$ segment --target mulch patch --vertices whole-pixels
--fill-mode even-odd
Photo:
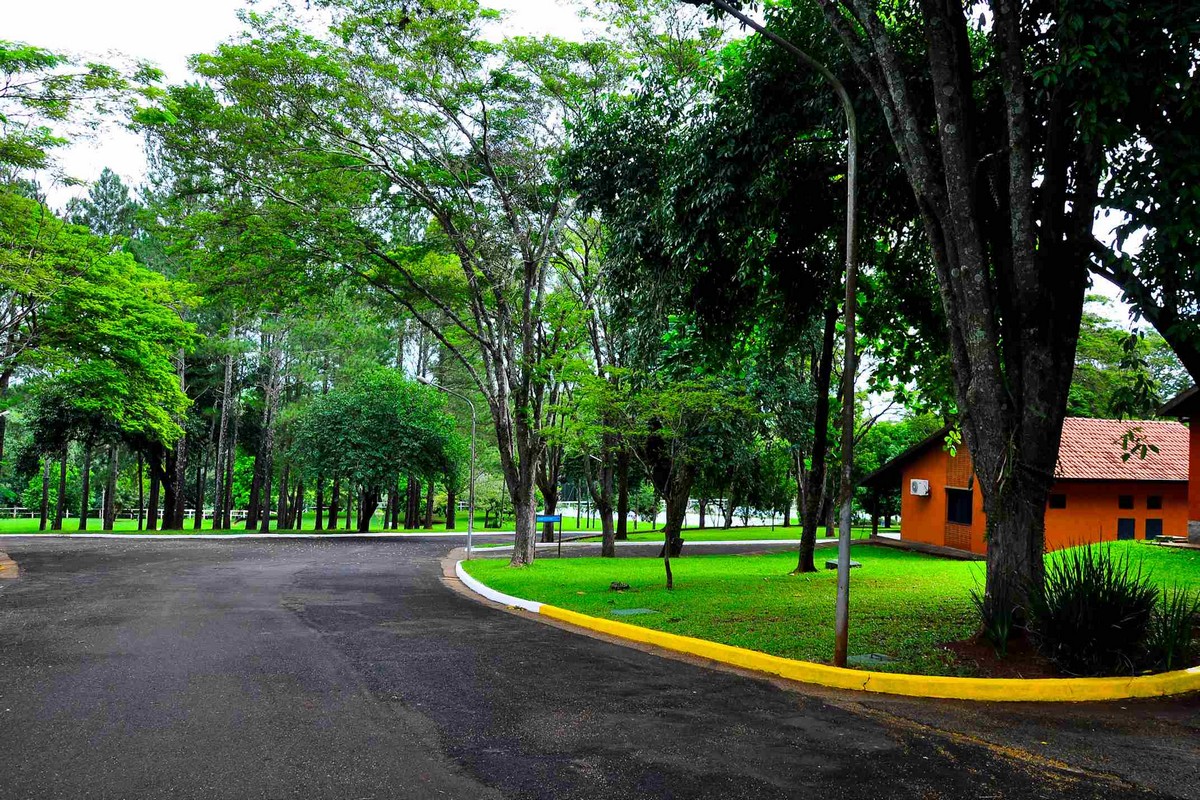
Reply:
[[[978,634],[966,640],[946,643],[942,646],[952,652],[958,664],[972,667],[980,677],[995,678],[1054,678],[1063,676],[1050,661],[1038,654],[1027,637],[1014,635],[1009,641],[1005,657],[998,656],[991,642]]]

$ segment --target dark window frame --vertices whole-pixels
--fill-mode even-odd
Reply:
[[[974,495],[973,490],[950,487],[946,487],[947,503],[946,520],[948,524],[973,525],[973,517]]]
[[[1118,495],[1118,509],[1125,510],[1130,510],[1134,509],[1134,496],[1122,494],[1123,495]]]
[[[1067,495],[1064,493],[1053,493],[1049,495],[1048,502],[1048,508],[1058,510],[1067,508]]]
[[[1146,508],[1149,510],[1162,510],[1163,506],[1163,499],[1162,495],[1148,495],[1146,499]]]

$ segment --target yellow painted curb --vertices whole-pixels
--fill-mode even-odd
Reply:
[[[1107,678],[1057,678],[1035,679],[970,678],[874,672],[842,668],[785,658],[737,647],[599,618],[544,604],[540,607],[540,614],[590,630],[695,656],[746,669],[833,688],[932,698],[1014,702],[1076,702],[1158,697],[1200,691],[1200,667],[1146,676]]]

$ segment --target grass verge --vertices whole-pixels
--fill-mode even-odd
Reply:
[[[798,576],[788,575],[796,560],[792,553],[745,556],[691,556],[672,561],[676,590],[665,591],[661,560],[648,558],[601,559],[597,558],[541,559],[528,568],[511,570],[503,560],[478,560],[465,565],[469,573],[498,591],[584,613],[796,659],[826,663],[831,659],[836,574],[831,570]],[[869,666],[874,670],[936,675],[971,675],[973,668],[959,664],[942,644],[968,638],[977,628],[968,592],[983,580],[983,563],[952,560],[861,544],[852,548],[853,558],[864,565],[852,572],[850,655],[883,654],[894,660]],[[1131,542],[1112,546],[1131,548],[1156,583],[1200,587],[1200,553]],[[630,584],[629,591],[613,592],[608,586],[613,580]],[[646,608],[654,613],[625,616],[613,611]]]

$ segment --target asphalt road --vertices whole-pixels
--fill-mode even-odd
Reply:
[[[1027,798],[1200,797],[1200,699],[1076,706],[1006,705],[903,700],[778,684],[605,642],[481,605],[443,585],[440,563],[452,541],[157,541],[8,539],[3,544],[24,570],[21,579],[0,583],[0,798],[338,798],[785,798]]]

